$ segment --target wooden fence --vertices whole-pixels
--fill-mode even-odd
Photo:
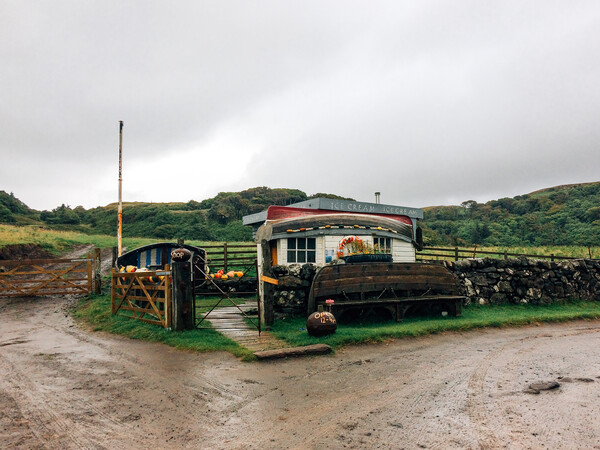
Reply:
[[[47,259],[25,260],[0,260],[0,297],[20,297],[73,294],[88,294],[92,292],[92,268],[100,265],[89,253],[86,258],[72,259]]]
[[[172,280],[170,266],[166,265],[164,271],[150,271],[127,273],[122,273],[113,269],[111,275],[111,311],[113,315],[121,311],[129,311],[124,315],[133,319],[162,326],[169,329],[172,325]]]
[[[478,250],[476,246],[472,249],[463,249],[456,247],[451,248],[431,247],[426,247],[421,251],[416,253],[417,260],[452,260],[456,261],[463,259],[482,257],[489,257],[499,259],[505,259],[524,256],[525,257],[537,259],[548,259],[552,261],[581,259],[581,257],[573,257],[561,256],[553,254],[546,255],[518,253],[508,252],[507,250],[498,252]],[[591,250],[588,249],[590,254],[591,260]]]
[[[510,252],[506,250],[497,252],[480,250],[475,247],[470,249],[455,247],[446,248],[442,247],[426,247],[421,251],[416,253],[417,260],[456,260],[481,257],[489,257],[501,259],[505,259],[523,256],[531,258],[542,259],[547,259],[552,261],[580,259],[582,257],[573,257],[550,254],[545,255]],[[231,244],[226,243],[222,244],[208,245],[203,246],[207,253],[208,263],[213,273],[222,268],[226,272],[233,269],[243,269],[254,263],[256,259],[257,249],[256,244]],[[589,258],[593,260],[591,249],[588,249],[589,253]]]
[[[226,272],[230,270],[239,269],[244,271],[256,262],[257,254],[257,248],[256,244],[233,244],[223,243],[225,244],[207,245],[203,246],[207,253],[207,261],[212,273],[216,272],[217,270],[222,269]]]

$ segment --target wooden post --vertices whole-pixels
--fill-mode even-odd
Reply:
[[[272,325],[274,320],[274,312],[273,307],[275,286],[269,283],[262,282],[263,289],[262,290],[262,294],[264,302],[264,311],[265,325],[268,326]],[[261,242],[262,264],[262,275],[271,278],[275,277],[272,270],[272,259],[270,246],[268,241],[263,239]],[[256,276],[260,278],[260,274]]]
[[[167,275],[165,281],[165,328],[171,329],[172,325],[172,275]],[[171,266],[168,264],[164,264],[164,271],[172,274],[171,270]]]
[[[257,280],[256,291],[257,299],[258,321],[258,325],[259,337],[261,334],[261,330],[262,326],[261,319],[261,305],[260,296],[261,298],[260,289],[260,280],[258,263],[258,259],[255,259],[254,263],[255,269],[257,276]]]
[[[111,270],[111,312],[113,315],[116,313],[115,308],[116,285],[117,279],[116,281],[115,275],[117,272],[114,266]]]
[[[554,261],[554,254],[551,254],[550,257],[551,261]]]
[[[227,242],[225,242],[223,246],[224,263],[224,267],[223,269],[226,274],[228,271],[228,255]]]
[[[177,331],[195,329],[193,305],[193,285],[191,279],[191,262],[187,261],[183,262],[179,261],[174,261],[171,266],[173,279],[172,324],[172,328]]]
[[[94,294],[101,294],[102,287],[101,276],[101,248],[95,248],[94,251]]]
[[[459,261],[459,252],[458,247],[455,247],[454,251],[455,255],[455,261]]]
[[[508,254],[506,253],[508,253],[506,249],[505,248],[504,255],[504,259],[507,260],[508,258]]]
[[[86,256],[86,259],[88,259],[87,264],[87,293],[90,294],[92,293],[93,284],[92,277],[93,272],[92,267],[93,263],[92,259],[92,255],[89,251]]]

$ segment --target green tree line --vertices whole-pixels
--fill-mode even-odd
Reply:
[[[466,245],[505,246],[576,245],[595,246],[600,245],[600,183],[587,183],[576,185],[555,187],[512,198],[503,198],[482,203],[471,200],[463,202],[460,206],[446,206],[426,208],[423,227],[426,243],[433,245]]]
[[[442,206],[425,208],[425,217],[422,223],[426,245],[465,245],[508,246],[575,245],[600,246],[600,182],[583,184],[555,187],[512,198],[503,198],[484,203],[468,200],[457,206]],[[251,229],[242,225],[242,217],[265,210],[271,205],[287,205],[312,198],[323,197],[352,200],[332,194],[319,193],[309,196],[298,189],[273,189],[266,187],[256,187],[239,192],[222,192],[212,198],[200,201],[191,200],[186,203],[125,203],[123,210],[123,234],[132,237],[149,237],[168,240],[180,237],[190,240],[251,241]],[[87,209],[80,206],[73,208],[64,204],[50,211],[37,211],[30,208],[13,195],[0,190],[0,223],[17,224],[38,224],[57,229],[71,229],[94,234],[117,234],[117,204]]]

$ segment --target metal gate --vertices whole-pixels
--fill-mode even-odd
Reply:
[[[257,281],[255,290],[248,292],[231,291],[215,282],[201,267],[195,265],[194,273],[200,273],[203,278],[194,281],[194,306],[196,329],[211,328],[220,331],[246,331],[250,329],[256,329],[260,336],[261,330],[261,315]],[[206,292],[201,289],[210,286],[218,300],[210,299],[205,301]],[[253,268],[257,268],[256,259],[252,264],[245,267],[244,276]],[[233,298],[241,295],[251,295],[254,294],[254,298],[250,297],[245,299]]]
[[[48,259],[26,260],[0,260],[0,297],[23,297],[74,294],[90,294],[92,290],[92,269],[94,260],[89,254],[86,258],[74,259]]]

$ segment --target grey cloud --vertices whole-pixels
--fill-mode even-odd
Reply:
[[[114,201],[106,174],[116,170],[118,120],[124,120],[126,153],[131,162],[169,153],[177,163],[181,151],[196,147],[198,155],[211,159],[205,147],[215,134],[230,131],[232,122],[246,128],[258,149],[242,173],[229,174],[231,190],[259,185],[297,187],[310,193],[327,191],[368,200],[376,189],[386,194],[389,202],[421,206],[475,198],[481,200],[517,194],[555,184],[595,180],[600,137],[594,122],[600,108],[600,91],[595,87],[600,75],[599,5],[592,1],[478,2],[242,2],[64,2],[42,3],[7,1],[0,6],[2,101],[0,105],[0,152],[9,159],[1,170],[0,188],[31,199],[31,204],[50,208],[61,203],[92,205]],[[173,201],[215,194],[200,183],[197,191],[187,194],[167,185],[155,188],[172,191]],[[78,184],[83,171],[103,174],[85,192]],[[60,186],[48,188],[42,180],[59,180]],[[18,175],[24,166],[31,175],[27,181]],[[223,153],[244,152],[245,148],[223,149]]]

